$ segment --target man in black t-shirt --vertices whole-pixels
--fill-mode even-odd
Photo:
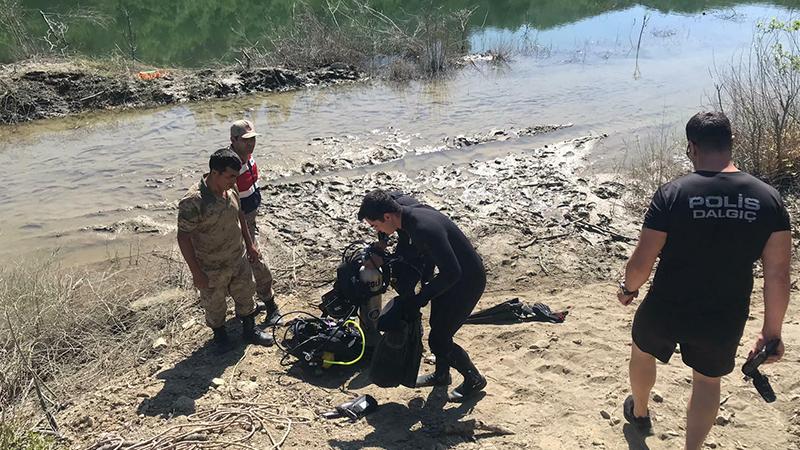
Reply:
[[[477,394],[485,388],[487,382],[472,362],[466,351],[453,341],[453,337],[469,316],[485,290],[486,274],[482,260],[468,239],[453,221],[442,213],[427,205],[402,205],[388,193],[382,190],[375,190],[364,196],[358,214],[359,220],[365,220],[377,231],[390,235],[396,232],[419,257],[423,266],[438,269],[438,273],[429,280],[424,280],[419,292],[415,293],[413,284],[399,290],[401,304],[410,310],[416,311],[431,302],[429,344],[431,351],[436,357],[436,370],[432,373],[418,377],[416,387],[444,386],[451,384],[450,367],[455,368],[464,378],[464,382],[449,393],[449,401],[460,402]]]
[[[692,393],[687,410],[686,449],[699,449],[715,420],[719,404],[720,380],[734,369],[737,348],[749,313],[749,305],[753,284],[753,264],[759,259],[763,261],[765,316],[763,326],[750,355],[761,349],[768,340],[780,339],[782,324],[789,300],[789,276],[791,241],[789,217],[780,196],[774,188],[736,168],[731,159],[732,136],[730,123],[723,113],[710,112],[694,115],[686,125],[688,144],[686,153],[695,168],[694,172],[661,186],[657,191],[646,214],[639,242],[626,267],[624,280],[620,284],[618,299],[624,306],[630,304],[649,277],[657,256],[660,261],[648,294],[637,310],[632,327],[633,344],[629,370],[632,394],[625,402],[623,411],[627,421],[649,432],[651,424],[647,403],[656,377],[655,357],[666,363],[680,344],[682,361],[693,369]],[[767,362],[779,360],[784,350],[782,342],[776,355]]]

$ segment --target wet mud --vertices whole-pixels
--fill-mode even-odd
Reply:
[[[165,76],[144,81],[132,73],[113,73],[64,64],[52,65],[23,64],[5,66],[0,71],[0,124],[9,124],[62,116],[95,110],[139,108],[218,98],[224,98],[260,92],[275,92],[354,81],[361,78],[361,74],[353,68],[345,65],[335,65],[306,72],[301,72],[280,68],[261,68],[242,70],[214,69],[167,72]]]

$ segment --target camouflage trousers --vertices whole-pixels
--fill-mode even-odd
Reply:
[[[254,312],[255,308],[254,298],[255,290],[250,264],[244,254],[239,259],[235,261],[228,267],[213,271],[205,272],[209,280],[209,288],[200,289],[200,302],[205,311],[206,322],[209,327],[216,328],[223,326],[225,322],[227,307],[226,296],[230,295],[234,300],[236,316],[241,317],[248,316]]]
[[[259,300],[266,301],[273,299],[274,295],[273,286],[273,277],[263,253],[262,252],[259,260],[251,264],[252,272],[255,279],[256,290]],[[258,239],[259,231],[256,223],[257,209],[245,215],[246,222],[252,239],[255,246],[259,247]]]

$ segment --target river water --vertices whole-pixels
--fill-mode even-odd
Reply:
[[[757,21],[791,16],[788,8],[759,4],[688,13],[662,12],[641,6],[623,8],[542,29],[485,26],[469,38],[474,49],[499,48],[513,49],[511,62],[506,65],[477,64],[468,66],[444,80],[397,84],[378,81],[136,111],[106,112],[0,128],[0,178],[5,182],[0,194],[0,255],[7,264],[33,257],[56,257],[68,263],[81,263],[172,247],[173,205],[206,167],[209,152],[226,145],[229,122],[248,116],[264,135],[257,144],[255,156],[270,182],[280,183],[303,163],[326,158],[326,146],[312,145],[315,138],[330,137],[356,145],[368,145],[396,135],[419,146],[434,145],[448,136],[486,132],[491,129],[571,122],[575,126],[549,135],[478,146],[463,151],[407,156],[401,161],[368,170],[391,168],[412,171],[433,164],[457,163],[527,150],[562,139],[590,134],[609,134],[589,159],[599,169],[610,168],[630,152],[634,142],[662,130],[677,131],[690,115],[707,106],[714,91],[715,71],[729,66],[749,50]],[[637,43],[645,15],[647,20],[637,58]]]

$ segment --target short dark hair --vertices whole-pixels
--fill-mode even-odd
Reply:
[[[401,207],[387,192],[380,189],[376,189],[366,194],[363,199],[358,212],[358,221],[366,219],[383,221],[384,214],[389,213],[397,213],[401,212]]]
[[[692,117],[686,124],[686,135],[688,140],[696,144],[700,151],[712,151],[721,152],[730,151],[732,147],[732,130],[730,122],[724,113],[720,112],[699,112]]]
[[[241,161],[237,155],[231,150],[226,148],[215,151],[211,156],[209,162],[209,168],[213,171],[224,172],[226,168],[229,168],[239,172],[241,168]]]

